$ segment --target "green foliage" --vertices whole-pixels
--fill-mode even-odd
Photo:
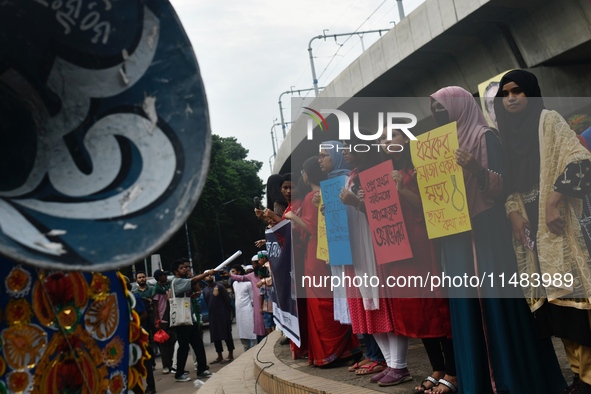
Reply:
[[[253,160],[247,160],[248,152],[234,137],[221,137],[213,134],[209,173],[198,203],[187,221],[194,268],[198,272],[218,265],[222,260],[222,244],[225,259],[238,250],[242,250],[244,260],[239,258],[237,263],[246,263],[255,252],[254,241],[264,237],[264,224],[255,217],[253,199],[257,195],[260,199],[263,193],[263,181],[256,175],[264,163]],[[185,228],[181,228],[159,252],[165,269],[175,259],[188,256]],[[220,234],[222,242],[220,246]]]

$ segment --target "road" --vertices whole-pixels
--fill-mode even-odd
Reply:
[[[156,384],[156,390],[158,394],[184,394],[199,390],[193,387],[193,382],[175,382],[173,373],[162,375],[162,366],[159,356],[156,360],[156,369],[154,373]],[[205,346],[206,354],[208,362],[216,359],[217,355],[213,343],[210,342],[210,335],[207,325],[203,332],[203,339]],[[234,336],[234,344],[235,346],[234,355],[235,359],[243,353],[243,347],[237,335],[238,331],[235,323],[232,324],[232,332]],[[197,378],[193,363],[192,352],[190,352],[185,368],[186,371],[190,371],[190,375],[193,380]],[[213,373],[217,373],[224,367],[230,364],[212,364],[209,370]],[[224,342],[224,357],[227,357],[227,350]],[[207,379],[203,379],[205,382]]]

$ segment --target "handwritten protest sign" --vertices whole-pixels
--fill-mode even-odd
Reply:
[[[452,122],[417,137],[419,141],[411,141],[411,151],[413,163],[417,172],[417,176],[428,233],[430,239],[446,236],[471,230],[471,227],[462,168],[457,163],[453,152],[459,147],[456,122]]]
[[[318,208],[318,214],[317,237],[318,240],[317,245],[316,257],[321,260],[327,261],[329,256],[328,249],[328,245],[326,229],[326,224],[324,215],[321,213],[320,208],[323,202],[321,196],[320,201],[320,205]]]
[[[396,187],[396,182],[392,180],[390,175],[393,169],[392,161],[387,161],[358,174],[364,193],[364,201],[370,228],[372,233],[372,241],[377,263],[382,264],[413,257],[400,205],[399,196]]]
[[[344,175],[320,182],[322,197],[324,204],[324,215],[326,222],[326,227],[330,265],[352,265],[352,256],[351,252],[346,207],[341,201],[339,196],[343,187],[345,186],[346,177]]]

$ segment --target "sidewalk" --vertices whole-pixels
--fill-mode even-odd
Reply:
[[[413,377],[412,381],[394,387],[381,387],[368,381],[371,375],[363,376],[357,376],[353,373],[347,371],[347,367],[338,367],[325,369],[308,366],[307,360],[292,360],[289,346],[271,342],[263,344],[265,349],[271,348],[276,357],[285,365],[296,371],[309,375],[311,380],[315,377],[319,377],[337,382],[344,383],[356,388],[356,393],[372,392],[403,393],[408,393],[426,377],[430,374],[431,370],[427,356],[421,341],[417,339],[411,339],[408,355],[408,366]],[[174,374],[163,375],[159,357],[157,361],[157,367],[155,374],[157,393],[180,394],[193,393],[198,391],[191,382],[180,383],[174,381]],[[567,382],[572,381],[572,376],[562,343],[558,338],[554,338],[553,343],[564,375]],[[210,342],[209,332],[207,327],[204,331],[204,341],[208,361],[214,360],[217,356],[214,347]],[[210,366],[210,371],[217,374],[235,374],[230,367],[233,363],[221,365],[215,364]],[[196,376],[193,366],[192,355],[187,359],[186,370],[191,372],[191,376],[194,380]],[[235,358],[239,357],[243,352],[239,338],[235,338],[234,343],[236,348],[234,354]],[[224,357],[228,353],[224,351]],[[238,331],[234,328],[233,333]],[[305,382],[297,381],[304,384]]]
[[[325,368],[318,368],[309,366],[307,360],[292,360],[289,347],[275,344],[274,352],[278,359],[293,369],[306,374],[311,378],[315,376],[347,384],[357,388],[356,393],[374,392],[381,392],[395,394],[405,394],[412,393],[415,386],[419,385],[425,377],[430,375],[432,371],[430,365],[427,355],[421,340],[410,338],[408,354],[408,368],[414,380],[395,386],[385,387],[381,387],[376,384],[369,381],[370,375],[360,376],[348,371],[346,367]],[[553,338],[554,347],[565,379],[570,383],[572,380],[573,374],[569,366],[561,340],[557,338]]]

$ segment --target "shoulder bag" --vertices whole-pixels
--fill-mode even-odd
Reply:
[[[174,288],[174,278],[171,284],[171,286],[170,310],[170,327],[189,325],[193,324],[191,313],[191,301],[190,297],[177,297]]]

